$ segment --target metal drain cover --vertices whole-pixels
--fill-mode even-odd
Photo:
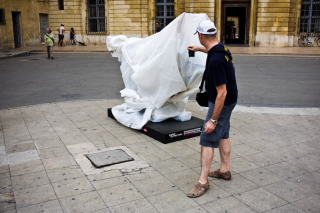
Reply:
[[[127,154],[127,153],[120,149],[114,149],[116,150],[111,150],[97,153],[85,155],[91,161],[93,165],[97,168],[108,166],[125,162],[131,161],[135,160],[131,157]]]

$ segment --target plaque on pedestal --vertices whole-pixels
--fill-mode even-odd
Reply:
[[[148,136],[165,144],[168,143],[186,139],[198,136],[200,135],[204,121],[204,120],[191,116],[191,120],[182,122],[181,121],[177,121],[173,119],[169,119],[162,122],[156,123],[149,121],[141,130],[137,130]],[[108,111],[108,116],[111,118],[115,119],[112,113],[111,108],[109,108]]]

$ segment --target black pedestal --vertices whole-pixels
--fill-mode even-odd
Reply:
[[[200,135],[204,121],[204,120],[194,117],[192,117],[191,120],[183,122],[177,121],[173,119],[169,119],[159,123],[149,122],[140,130],[137,130],[148,136],[165,144],[168,143],[176,141],[182,140]],[[111,108],[109,108],[108,111],[108,116],[111,118],[115,119],[112,113]]]

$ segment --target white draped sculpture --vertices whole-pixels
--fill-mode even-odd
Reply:
[[[173,21],[160,32],[146,38],[128,38],[124,35],[107,37],[107,46],[110,51],[114,51],[112,57],[117,57],[121,64],[122,77],[126,88],[120,91],[122,97],[124,97],[125,103],[112,108],[112,112],[117,121],[128,127],[135,129],[141,129],[148,121],[159,122],[169,118],[173,118],[180,121],[186,121],[191,119],[191,112],[185,111],[189,96],[197,92],[205,69],[206,54],[197,51],[194,57],[189,57],[187,47],[193,44],[200,46],[197,34],[194,35],[197,27],[200,22],[209,19],[206,14],[191,14],[183,13]]]

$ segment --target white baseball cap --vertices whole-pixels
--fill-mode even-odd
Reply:
[[[216,34],[217,31],[215,26],[213,22],[209,20],[205,20],[205,21],[200,22],[195,33],[194,34],[198,33],[203,34],[213,35]]]

